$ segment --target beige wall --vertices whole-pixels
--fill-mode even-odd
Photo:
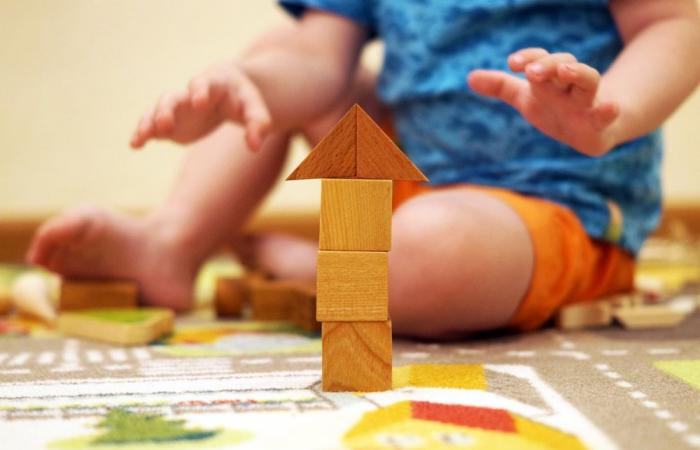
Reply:
[[[285,18],[272,1],[226,0],[0,0],[0,207],[0,219],[8,216],[45,214],[78,203],[91,202],[125,209],[145,209],[157,203],[167,192],[181,161],[183,150],[168,143],[151,144],[141,154],[129,151],[127,142],[137,119],[164,91],[181,86],[193,75],[213,61],[238,53],[254,36]],[[696,93],[672,119],[667,127],[669,148],[665,166],[665,185],[667,197],[672,201],[700,201],[700,148],[700,92]],[[317,182],[288,184],[276,191],[268,208],[314,208],[317,201]],[[294,156],[297,162],[303,153],[298,148]]]

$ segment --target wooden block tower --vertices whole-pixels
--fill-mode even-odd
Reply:
[[[425,177],[367,114],[355,104],[287,179],[291,180],[322,178],[319,248],[317,271],[317,302],[316,317],[322,324],[322,377],[323,391],[378,391],[391,389],[392,353],[391,321],[388,316],[388,254],[391,244],[391,225],[393,180],[428,181]]]

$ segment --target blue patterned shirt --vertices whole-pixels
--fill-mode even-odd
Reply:
[[[658,131],[619,146],[600,158],[588,157],[538,131],[509,106],[499,101],[479,96],[466,86],[465,77],[473,68],[508,70],[507,58],[510,53],[526,47],[541,47],[553,52],[571,52],[580,61],[604,72],[621,50],[622,43],[605,0],[281,0],[282,5],[293,14],[300,15],[308,7],[347,17],[365,26],[385,42],[385,59],[378,86],[379,97],[392,109],[401,146],[435,185],[463,182],[501,187],[563,204],[575,212],[591,237],[612,242],[635,254],[659,220],[661,195],[659,176],[662,147]]]

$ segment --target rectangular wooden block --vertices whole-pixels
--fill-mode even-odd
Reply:
[[[322,186],[320,222],[319,250],[378,251],[389,251],[391,246],[392,180],[343,179],[322,179]]]
[[[217,317],[226,318],[241,317],[243,305],[249,303],[250,297],[250,290],[247,280],[243,278],[225,277],[217,279],[215,291],[214,304]]]
[[[323,322],[322,327],[322,387],[324,391],[360,391],[365,392],[391,390],[392,386],[392,332],[390,320],[379,322]]]
[[[68,335],[121,345],[144,345],[172,331],[174,319],[174,313],[168,308],[140,308],[114,309],[100,308],[60,313],[58,320],[58,327],[61,332]]]
[[[316,319],[322,322],[329,321],[388,321],[388,252],[323,251],[319,251],[317,266],[317,306]]]
[[[612,319],[612,307],[610,303],[606,301],[598,301],[594,302],[588,302],[570,305],[563,307],[558,313],[556,319],[556,324],[559,329],[568,330],[574,330],[605,326],[611,325]]]
[[[138,287],[136,283],[129,281],[93,281],[63,280],[61,284],[59,303],[59,311],[64,311],[99,308],[136,308],[138,305]]]
[[[624,307],[616,309],[613,314],[615,318],[627,329],[640,329],[663,328],[673,327],[681,323],[689,313],[671,308],[667,305],[649,305],[643,306]]]

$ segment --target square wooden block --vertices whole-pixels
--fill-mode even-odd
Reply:
[[[295,283],[282,281],[268,280],[258,280],[250,284],[250,296],[252,311],[252,319],[262,321],[291,321],[293,308],[298,297]]]
[[[343,179],[322,179],[319,245],[319,250],[378,251],[389,251],[391,246],[392,180]]]
[[[317,306],[316,319],[322,322],[329,321],[383,321],[388,320],[388,253],[384,252],[324,251],[319,251],[317,266]]]
[[[59,311],[65,311],[100,308],[136,308],[138,305],[138,299],[139,291],[136,283],[129,281],[95,281],[63,280],[61,284],[59,302]]]
[[[240,317],[242,312],[243,306],[250,302],[250,290],[246,279],[238,277],[223,277],[217,279],[216,284],[214,300],[214,304],[217,317],[224,318],[231,318]]]
[[[324,391],[358,391],[365,392],[391,390],[392,386],[392,332],[390,320],[380,322],[323,322],[322,327],[322,387]]]
[[[171,332],[174,324],[174,312],[167,308],[134,308],[120,309],[100,308],[60,313],[58,320],[58,327],[61,332],[68,335],[120,345],[144,345]]]

